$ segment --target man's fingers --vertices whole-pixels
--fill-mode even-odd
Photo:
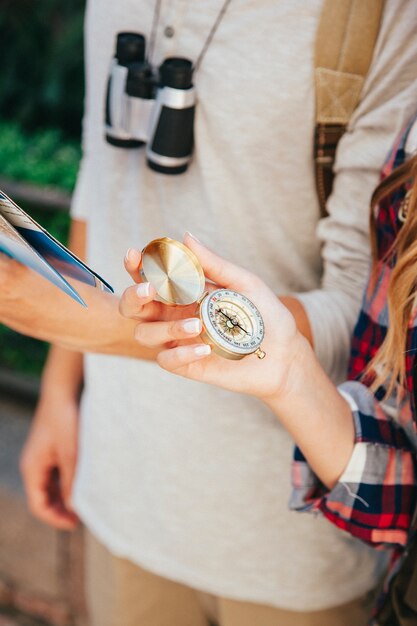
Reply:
[[[141,259],[141,252],[133,248],[129,248],[126,253],[124,261],[125,268],[133,280],[137,283],[141,283],[141,278],[139,270]]]
[[[55,504],[50,504],[44,500],[42,494],[39,494],[39,500],[36,494],[33,494],[28,500],[28,506],[30,511],[36,518],[45,523],[61,530],[72,530],[78,525],[78,517],[73,513],[68,511],[64,508]]]
[[[77,523],[77,518],[72,512],[66,511],[61,502],[51,495],[51,484],[53,468],[49,467],[42,468],[42,472],[36,471],[29,472],[23,467],[22,472],[29,509],[34,516],[42,521],[59,529],[68,530],[74,529]]]
[[[165,344],[171,341],[176,340],[187,339],[198,336],[202,330],[202,324],[200,319],[196,318],[188,318],[190,319],[181,320],[154,322],[138,324],[135,330],[135,338],[140,344],[148,347],[152,347]]]
[[[139,283],[139,284],[126,289],[121,298],[119,304],[119,311],[124,317],[134,319],[151,319],[158,316],[161,304],[153,301],[157,293],[150,283]]]
[[[182,346],[162,351],[158,354],[157,359],[158,364],[164,369],[174,372],[197,361],[205,358],[211,354],[211,346],[204,344],[195,344],[197,345]],[[189,371],[186,376],[193,378]]]
[[[221,287],[239,290],[246,291],[253,281],[255,277],[247,271],[220,257],[206,247],[193,236],[187,232],[184,237],[184,244],[191,249],[198,258],[201,264],[206,277]]]
[[[78,525],[78,519],[72,514],[70,514],[65,511],[59,511],[52,507],[37,506],[28,501],[29,510],[34,517],[47,524],[61,530],[72,530]]]
[[[69,513],[73,513],[71,506],[71,498],[74,479],[76,468],[77,457],[76,450],[67,450],[60,459],[59,478],[60,488],[62,500]]]

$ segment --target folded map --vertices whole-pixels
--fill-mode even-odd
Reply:
[[[34,220],[3,192],[0,189],[0,251],[13,258],[35,271],[58,287],[85,307],[85,302],[70,283],[64,277],[76,280],[108,292],[113,292],[112,287],[103,279],[72,253]]]

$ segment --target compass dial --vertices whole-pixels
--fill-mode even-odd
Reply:
[[[258,350],[264,337],[264,326],[261,314],[252,302],[243,295],[234,291],[223,289],[219,289],[207,296],[201,303],[200,312],[204,327],[203,339],[212,345],[215,352],[231,359],[239,359]]]

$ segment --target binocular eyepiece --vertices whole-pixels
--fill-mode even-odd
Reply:
[[[137,61],[144,61],[145,59],[146,42],[144,36],[138,33],[130,32],[122,32],[117,34],[116,43],[116,51],[115,56],[119,64],[126,67],[131,63]]]
[[[168,174],[177,174],[185,172],[191,159],[194,140],[194,120],[196,99],[195,90],[192,83],[193,73],[192,62],[185,58],[177,57],[167,58],[155,71],[146,59],[146,44],[145,37],[138,33],[122,32],[117,35],[116,52],[111,64],[106,97],[105,117],[106,139],[111,145],[124,148],[138,148],[146,145],[146,154],[149,167],[156,171]]]

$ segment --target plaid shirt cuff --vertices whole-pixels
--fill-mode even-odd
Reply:
[[[314,474],[300,450],[296,447],[292,469],[293,492],[290,501],[290,507],[298,511],[319,512],[335,525],[370,544],[378,546],[405,546],[417,495],[415,459],[412,446],[405,430],[385,412],[369,390],[361,383],[351,382],[342,385],[339,389],[351,407],[355,426],[355,445],[346,469],[333,489],[329,491]]]

